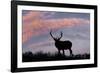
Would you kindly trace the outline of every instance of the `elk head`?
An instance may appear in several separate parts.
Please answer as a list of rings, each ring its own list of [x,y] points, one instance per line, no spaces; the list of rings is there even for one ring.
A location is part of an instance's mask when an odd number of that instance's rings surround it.
[[[59,37],[54,37],[52,34],[52,29],[50,32],[51,37],[57,42],[58,40],[59,42],[62,37],[63,33],[61,31],[61,36]]]

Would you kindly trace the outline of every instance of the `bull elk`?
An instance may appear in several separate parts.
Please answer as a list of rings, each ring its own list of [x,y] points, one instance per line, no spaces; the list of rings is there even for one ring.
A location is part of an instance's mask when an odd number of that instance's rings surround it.
[[[50,34],[53,39],[55,42],[55,46],[58,50],[59,55],[61,50],[63,51],[63,55],[65,55],[64,49],[65,50],[69,50],[71,56],[72,55],[73,55],[71,47],[72,47],[72,42],[68,40],[66,41],[61,41],[60,39],[62,38],[63,34],[61,31],[61,36],[57,38],[56,38],[52,35],[52,31],[50,31]]]

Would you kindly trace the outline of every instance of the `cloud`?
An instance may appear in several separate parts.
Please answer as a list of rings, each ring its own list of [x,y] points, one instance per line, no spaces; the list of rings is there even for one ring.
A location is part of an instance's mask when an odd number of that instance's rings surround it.
[[[44,12],[34,11],[30,11],[29,13],[23,16],[23,35],[22,35],[23,37],[22,41],[23,39],[23,43],[26,42],[31,38],[35,36],[40,36],[41,34],[45,34],[46,33],[50,30],[53,29],[51,30],[56,29],[57,29],[65,27],[72,27],[78,25],[76,26],[81,25],[89,24],[89,20],[84,19],[80,18],[74,18],[76,17],[72,18],[56,18],[52,19],[54,18],[50,19],[43,19],[47,16],[45,15],[49,13]],[[46,17],[50,17],[50,15],[54,15],[54,13],[52,13]]]
[[[33,21],[34,18],[34,20],[39,19],[45,19],[51,17],[56,13],[54,12],[50,12],[38,11],[28,11],[27,13],[27,9],[26,11],[23,11],[23,22],[25,22],[25,23]],[[25,13],[26,13],[26,14],[25,15]]]
[[[28,14],[24,15],[23,16],[23,22],[26,23],[32,21],[33,19],[37,19],[37,18],[41,17],[41,13],[36,11],[30,11]]]
[[[40,42],[32,44],[29,45],[28,48],[35,48],[41,46],[39,47],[49,46],[53,43],[55,42],[53,42],[49,40],[49,41]]]

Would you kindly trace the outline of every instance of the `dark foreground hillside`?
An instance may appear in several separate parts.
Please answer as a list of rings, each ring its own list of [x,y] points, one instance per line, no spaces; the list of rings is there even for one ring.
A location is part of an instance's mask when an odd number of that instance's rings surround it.
[[[27,53],[23,53],[23,56],[22,61],[24,62],[28,62],[41,61],[49,61],[62,60],[77,60],[86,59],[90,59],[90,54],[86,54],[85,52],[85,54],[81,54],[70,56],[65,55],[61,54],[59,54],[56,52],[55,54],[45,53],[39,52],[35,54],[34,54],[31,52],[25,52]]]

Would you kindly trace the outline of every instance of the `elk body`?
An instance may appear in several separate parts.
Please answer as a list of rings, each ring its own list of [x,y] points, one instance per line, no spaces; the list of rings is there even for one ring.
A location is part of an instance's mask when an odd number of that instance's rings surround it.
[[[60,39],[62,38],[63,34],[61,31],[61,36],[57,38],[56,38],[52,35],[52,31],[50,31],[50,34],[52,38],[53,38],[55,42],[55,46],[58,50],[58,52],[59,54],[62,49],[64,56],[65,54],[64,50],[69,50],[71,56],[72,55],[73,55],[71,47],[72,47],[72,42],[68,40],[66,41],[61,41]]]

